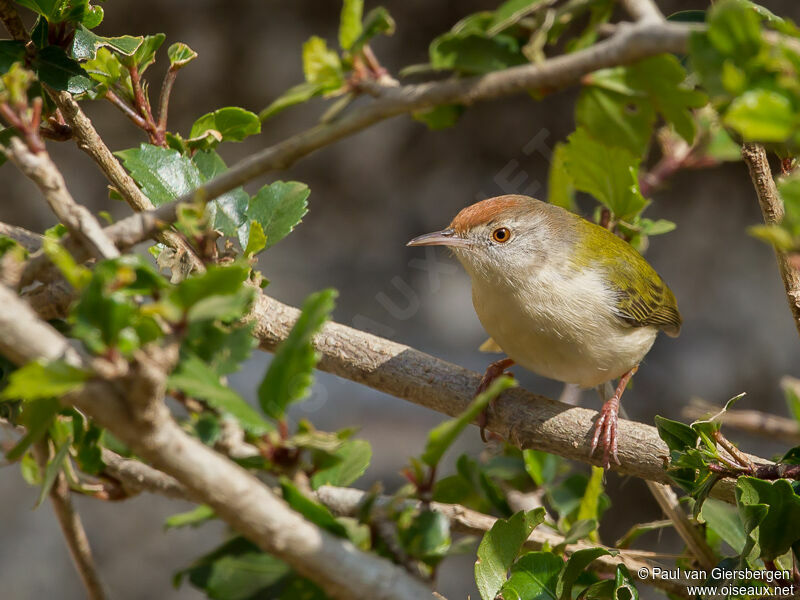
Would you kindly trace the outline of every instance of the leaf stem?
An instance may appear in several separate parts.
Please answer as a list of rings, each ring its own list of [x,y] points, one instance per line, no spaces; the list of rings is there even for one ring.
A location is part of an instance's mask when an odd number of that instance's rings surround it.
[[[172,88],[177,76],[178,69],[173,66],[171,66],[166,73],[162,84],[159,101],[159,116],[157,125],[157,129],[160,135],[165,136],[166,132],[168,115],[168,107]]]

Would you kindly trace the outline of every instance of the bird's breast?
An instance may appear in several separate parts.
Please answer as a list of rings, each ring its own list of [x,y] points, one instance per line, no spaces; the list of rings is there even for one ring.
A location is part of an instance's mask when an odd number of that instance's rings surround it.
[[[546,377],[587,387],[598,385],[619,376],[640,362],[653,343],[658,330],[651,327],[629,327],[614,314],[615,299],[598,274],[587,271],[568,276],[556,273],[539,273],[534,277],[481,283],[473,279],[473,305],[484,328],[510,358],[525,368]]]

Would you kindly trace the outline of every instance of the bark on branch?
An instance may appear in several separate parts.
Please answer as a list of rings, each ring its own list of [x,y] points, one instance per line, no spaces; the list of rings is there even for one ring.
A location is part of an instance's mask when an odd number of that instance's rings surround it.
[[[748,168],[758,199],[765,224],[770,225],[778,225],[784,217],[784,205],[779,196],[772,174],[765,149],[761,144],[747,143],[742,146],[742,157]],[[776,258],[783,283],[788,303],[797,329],[800,335],[800,271],[793,267],[786,253],[775,249]]]

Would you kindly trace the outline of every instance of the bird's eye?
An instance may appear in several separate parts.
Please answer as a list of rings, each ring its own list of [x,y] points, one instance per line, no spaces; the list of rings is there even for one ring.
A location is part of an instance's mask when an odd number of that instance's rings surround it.
[[[495,229],[492,234],[492,238],[495,242],[500,243],[504,243],[508,241],[511,237],[511,233],[509,229],[504,227],[500,227],[502,228]]]

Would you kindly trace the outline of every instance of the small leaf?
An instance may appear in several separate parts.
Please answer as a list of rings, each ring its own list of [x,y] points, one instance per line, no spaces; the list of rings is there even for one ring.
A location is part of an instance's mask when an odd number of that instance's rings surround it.
[[[133,55],[132,60],[126,60],[126,65],[133,61],[138,67],[140,75],[155,61],[155,54],[165,40],[165,33],[156,34],[145,36],[142,43]]]
[[[498,519],[484,536],[477,551],[477,560],[475,564],[475,580],[483,600],[494,600],[500,590],[506,582],[506,574],[516,558],[522,546],[534,528],[544,521],[545,512],[543,507],[535,510],[527,512],[520,511],[507,520]],[[559,569],[563,562],[559,559]],[[555,558],[552,554],[544,553]]]
[[[71,444],[71,438],[62,442],[55,455],[48,463],[42,480],[42,484],[39,495],[36,502],[35,507],[39,507],[49,493],[63,465]]]
[[[219,376],[197,357],[193,355],[188,355],[183,357],[176,370],[168,377],[168,387],[180,390],[189,396],[206,401],[210,406],[222,412],[232,415],[245,430],[256,435],[261,435],[273,429],[239,394],[221,382]]]
[[[746,557],[749,548],[755,547],[760,558],[766,561],[773,561],[787,552],[798,542],[800,535],[796,529],[787,525],[800,522],[800,497],[794,491],[790,483],[785,478],[770,482],[752,477],[742,476],[736,480],[736,496],[737,504],[747,538],[747,544],[743,552]]]
[[[425,124],[429,130],[434,131],[446,129],[454,126],[465,109],[463,105],[441,105],[433,108],[412,113],[414,119]]]
[[[71,51],[72,57],[79,61],[94,59],[96,58],[97,50],[102,47],[107,47],[124,56],[132,56],[141,45],[144,37],[127,35],[118,37],[107,37],[99,36],[90,31],[87,27],[81,25],[76,29]]]
[[[435,467],[443,455],[467,425],[471,423],[485,410],[489,403],[507,389],[517,385],[515,380],[509,377],[501,377],[494,381],[489,388],[477,396],[469,405],[462,414],[455,418],[442,423],[430,431],[424,452],[421,457],[422,461],[430,467]]]
[[[212,508],[207,505],[199,505],[192,510],[172,515],[165,520],[164,527],[166,530],[185,527],[187,526],[196,527],[216,517],[215,513]]]
[[[520,51],[519,46],[514,38],[502,34],[492,37],[477,33],[470,32],[464,33],[454,33],[450,32],[437,37],[431,44],[429,50],[430,62],[434,69],[444,69],[453,70],[465,74],[483,74],[528,62]]]
[[[0,40],[0,74],[4,74],[8,72],[12,64],[23,61],[25,57],[25,46],[24,42],[13,40]]]
[[[683,451],[695,448],[699,437],[697,433],[689,426],[682,423],[664,418],[660,416],[655,416],[655,423],[660,437],[667,445],[671,451]]]
[[[390,36],[394,34],[396,26],[395,22],[386,8],[379,6],[369,11],[363,20],[361,33],[353,43],[349,49],[351,54],[360,51],[364,45],[376,36],[380,34]]]
[[[173,69],[179,69],[183,67],[193,60],[198,56],[196,52],[190,48],[186,43],[178,42],[171,45],[168,49],[168,56],[170,63],[170,67]]]
[[[312,475],[311,480],[312,489],[316,490],[323,485],[348,486],[362,476],[369,465],[372,455],[371,445],[365,440],[352,440],[346,442],[331,454],[331,459],[328,464],[323,460],[319,470]]]
[[[400,538],[404,548],[408,554],[432,564],[436,564],[446,556],[452,542],[450,531],[450,524],[448,518],[442,513],[429,510],[423,510],[413,520],[409,526],[400,530]]]
[[[314,524],[338,536],[347,538],[348,533],[344,526],[335,519],[333,515],[327,507],[319,503],[312,500],[306,496],[293,484],[286,477],[282,477],[280,483],[284,499],[292,508]]]
[[[7,387],[0,393],[0,397],[8,399],[36,400],[41,398],[58,397],[81,388],[89,377],[89,373],[60,360],[50,362],[36,361],[28,363],[12,373],[9,378]]]
[[[292,106],[303,103],[314,97],[323,93],[323,87],[318,84],[310,83],[305,82],[292,87],[276,99],[259,113],[259,119],[263,121]]]
[[[577,209],[574,198],[574,190],[571,179],[567,171],[565,161],[565,154],[566,144],[558,142],[554,148],[551,160],[548,182],[548,202],[573,212]]]
[[[218,140],[213,143],[212,147],[220,141],[228,141],[239,142],[251,135],[261,133],[260,121],[257,115],[244,109],[236,107],[224,107],[213,112],[205,114],[195,121],[191,128],[190,139],[186,141],[191,145],[192,140],[203,138],[208,131],[214,131],[219,132],[220,136]]]
[[[200,301],[213,296],[235,294],[240,291],[249,274],[249,267],[235,263],[229,266],[209,265],[207,272],[185,279],[171,292],[171,298],[182,310],[187,310]]]
[[[32,400],[23,404],[20,422],[25,426],[26,432],[16,445],[6,452],[6,460],[12,462],[21,458],[27,451],[30,446],[44,436],[61,408],[60,404],[55,397],[47,397],[37,400]]]
[[[784,94],[769,90],[757,89],[748,91],[734,99],[724,116],[723,120],[725,124],[737,130],[746,141],[777,142],[785,141],[796,130],[798,123],[791,102]]]
[[[139,147],[116,152],[115,155],[121,159],[131,175],[155,206],[159,206],[195,190],[201,183],[201,178],[197,168],[188,157],[181,155],[177,151],[143,143]]]
[[[291,232],[307,212],[307,199],[310,193],[309,187],[302,183],[278,181],[261,188],[257,194],[251,198],[247,210],[247,216],[260,224],[266,237],[266,248],[270,248]]]
[[[580,503],[576,517],[577,520],[593,520],[599,523],[601,514],[601,497],[604,491],[603,481],[604,477],[604,471],[601,467],[592,466],[592,472]],[[590,539],[595,542],[600,542],[595,530],[590,535]]]
[[[282,419],[289,405],[306,397],[313,381],[312,372],[318,360],[318,355],[312,344],[312,338],[321,328],[332,312],[336,295],[335,290],[327,289],[309,296],[304,303],[301,314],[287,337],[279,346],[258,389],[258,396],[260,405],[264,413],[275,419]]]
[[[564,161],[566,169],[572,179],[575,188],[590,194],[612,211],[618,219],[627,220],[634,218],[648,204],[639,189],[638,179],[639,159],[622,147],[605,145],[590,136],[584,128],[578,128],[568,139],[568,143],[564,152]]]
[[[41,82],[57,90],[66,90],[73,94],[79,94],[87,91],[93,86],[93,82],[77,62],[66,54],[63,49],[57,46],[47,46],[38,51],[31,62],[31,66],[39,78]]]
[[[267,238],[260,223],[256,221],[252,221],[250,228],[249,236],[244,254],[249,257],[255,255],[266,247],[267,242]]]
[[[302,53],[305,78],[307,83],[321,86],[322,91],[331,91],[342,86],[344,80],[341,62],[338,55],[333,51],[328,49],[325,40],[313,35],[308,41],[304,43]]]
[[[556,595],[561,600],[571,600],[572,596],[571,594],[573,586],[579,577],[593,561],[600,557],[609,555],[613,556],[617,554],[610,552],[604,548],[598,547],[596,548],[585,548],[572,553],[558,578],[556,589]]]
[[[551,483],[556,476],[561,459],[557,456],[546,452],[535,450],[527,449],[522,452],[526,472],[528,473],[538,487]]]
[[[563,559],[550,552],[540,551],[526,553],[512,566],[510,578],[504,584],[500,592],[504,600],[552,600],[557,598],[556,591],[559,574],[564,566]]]
[[[700,512],[702,518],[708,526],[738,553],[741,554],[746,542],[746,536],[742,522],[736,508],[726,502],[712,498],[708,498],[704,502]]]
[[[363,0],[343,0],[343,4],[340,17],[339,34],[339,45],[344,50],[348,50],[362,33]]]

